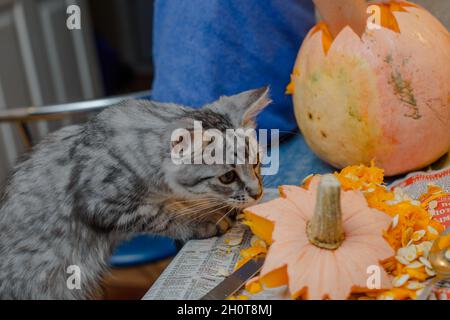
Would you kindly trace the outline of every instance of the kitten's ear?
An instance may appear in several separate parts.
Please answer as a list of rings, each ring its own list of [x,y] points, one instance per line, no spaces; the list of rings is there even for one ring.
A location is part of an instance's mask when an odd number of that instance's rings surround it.
[[[255,125],[255,120],[259,113],[272,102],[269,95],[269,87],[267,86],[261,88],[244,92],[237,96],[238,99],[242,99],[247,102],[247,109],[243,115],[242,122],[243,126]]]
[[[247,91],[231,96],[223,97],[214,104],[215,110],[217,112],[228,115],[236,125],[243,126],[255,126],[255,120],[258,114],[267,106],[272,102],[269,96],[269,87],[267,86],[261,88]]]

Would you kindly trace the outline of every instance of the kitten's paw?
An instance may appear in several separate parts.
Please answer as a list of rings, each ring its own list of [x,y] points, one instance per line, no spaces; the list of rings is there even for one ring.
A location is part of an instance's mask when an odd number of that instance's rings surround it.
[[[227,232],[233,226],[234,222],[235,221],[227,216],[222,219],[217,221],[216,223],[218,230],[218,234],[222,235],[223,234]]]
[[[228,216],[224,217],[220,214],[213,214],[209,219],[196,226],[196,232],[195,234],[196,238],[201,239],[213,237],[222,235],[228,231],[232,227],[234,223],[234,219]]]

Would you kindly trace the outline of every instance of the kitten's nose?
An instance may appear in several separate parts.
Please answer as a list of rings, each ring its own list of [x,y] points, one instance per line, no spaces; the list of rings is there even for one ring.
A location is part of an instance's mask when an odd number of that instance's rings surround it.
[[[260,198],[262,194],[262,188],[253,189],[253,188],[246,187],[246,191],[250,197],[251,197],[256,200]]]

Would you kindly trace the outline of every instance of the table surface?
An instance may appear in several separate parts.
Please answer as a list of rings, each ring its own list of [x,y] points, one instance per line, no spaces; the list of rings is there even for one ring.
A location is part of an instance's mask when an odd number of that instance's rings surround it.
[[[336,169],[327,164],[314,155],[304,140],[301,134],[293,134],[280,145],[279,152],[279,168],[278,173],[272,176],[267,176],[263,179],[265,188],[276,188],[280,185],[299,185],[305,177],[313,173],[318,174],[330,173],[336,171]],[[175,270],[183,270],[183,268],[188,268],[186,255],[191,253],[187,249],[195,247],[194,242],[189,241],[185,246],[181,252],[175,258],[168,269]],[[204,245],[207,250],[218,250],[223,244],[220,239],[215,238],[206,240]],[[159,296],[150,290],[143,299],[149,299]],[[401,177],[393,177],[386,180],[390,182]],[[234,261],[238,254],[238,251],[232,253]],[[161,281],[159,290],[163,290],[164,286]],[[209,280],[217,282],[221,280],[216,278]],[[196,299],[195,295],[188,297],[184,297],[187,299],[192,298]],[[170,280],[170,275],[168,275],[168,280],[166,276],[164,281]],[[176,295],[171,298],[182,299],[183,297],[175,297]],[[198,294],[205,293],[200,290]],[[186,279],[186,281],[192,281],[192,279]],[[229,256],[227,259],[231,259]]]

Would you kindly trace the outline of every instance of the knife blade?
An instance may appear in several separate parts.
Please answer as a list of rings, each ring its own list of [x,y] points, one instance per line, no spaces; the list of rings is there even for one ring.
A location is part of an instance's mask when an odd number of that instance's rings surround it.
[[[265,259],[265,255],[260,255],[251,259],[247,262],[240,268],[233,273],[220,283],[203,297],[199,300],[223,300],[234,294],[236,292],[249,280],[257,274],[261,269],[263,265]]]

